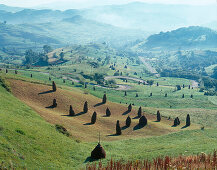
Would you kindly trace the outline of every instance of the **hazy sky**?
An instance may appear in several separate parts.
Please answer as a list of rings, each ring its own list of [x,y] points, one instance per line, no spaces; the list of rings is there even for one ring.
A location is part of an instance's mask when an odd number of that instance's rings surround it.
[[[122,4],[132,2],[141,1],[139,2],[156,3],[176,4],[179,4],[203,5],[208,4],[217,4],[217,0],[0,0],[0,4],[10,5],[10,6],[29,7],[44,7],[65,9],[70,8],[84,8],[102,5],[118,4]]]

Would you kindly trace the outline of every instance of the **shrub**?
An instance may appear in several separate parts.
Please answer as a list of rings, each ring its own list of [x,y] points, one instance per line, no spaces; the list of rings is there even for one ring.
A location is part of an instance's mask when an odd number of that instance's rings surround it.
[[[136,93],[136,97],[138,97],[138,93]]]
[[[106,116],[109,117],[111,116],[111,113],[108,107],[106,110]]]
[[[16,129],[16,132],[22,135],[25,135],[25,132],[19,129]]]
[[[116,135],[121,135],[122,134],[120,125],[119,120],[117,120],[116,127]]]
[[[126,127],[130,127],[131,123],[131,119],[129,115],[126,120]]]
[[[150,96],[152,96],[152,93],[150,93]]]
[[[159,109],[157,112],[157,121],[160,122],[161,121],[161,117]]]
[[[143,127],[147,125],[147,118],[143,115],[139,120],[139,126]]]
[[[95,124],[96,122],[97,114],[94,110],[94,112],[91,118],[91,124]]]
[[[54,81],[53,80],[52,85],[53,92],[55,92],[57,88],[56,89],[56,85]]]
[[[190,116],[191,115],[187,114],[186,121],[186,127],[190,126],[191,122],[190,124]]]
[[[192,93],[190,97],[193,98],[193,97]]]
[[[86,113],[88,112],[88,103],[87,101],[84,103],[83,112]]]
[[[183,93],[182,98],[184,98],[184,94]]]
[[[102,103],[105,104],[107,100],[106,94],[103,95]]]
[[[167,93],[166,92],[165,97],[167,97]]]
[[[70,105],[69,114],[69,116],[74,116],[75,114],[74,109],[73,111],[72,105]]]
[[[139,118],[142,116],[142,109],[141,106],[138,110],[138,113],[137,114]]]
[[[69,137],[70,135],[66,128],[65,128],[61,125],[56,124],[55,127],[57,131]]]

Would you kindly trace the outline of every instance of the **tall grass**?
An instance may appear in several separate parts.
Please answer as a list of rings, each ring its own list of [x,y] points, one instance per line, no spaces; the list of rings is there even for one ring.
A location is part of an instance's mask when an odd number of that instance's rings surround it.
[[[173,169],[181,169],[179,170],[186,169],[190,170],[193,169],[202,169],[213,170],[217,169],[217,154],[215,150],[213,153],[214,154],[210,154],[206,155],[205,152],[195,156],[187,156],[189,157],[180,156],[176,158],[171,158],[173,157],[166,156],[163,158],[158,157],[152,161],[145,160],[143,161],[129,161],[125,163],[121,161],[114,161],[111,159],[106,165],[102,165],[101,161],[97,164],[88,165],[86,166],[86,170],[158,170],[162,169],[166,170]]]

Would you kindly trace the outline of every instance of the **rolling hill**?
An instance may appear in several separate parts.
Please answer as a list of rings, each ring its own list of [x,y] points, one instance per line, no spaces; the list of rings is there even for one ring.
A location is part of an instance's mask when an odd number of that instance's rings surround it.
[[[146,41],[144,41],[138,45],[139,47],[140,48],[157,50],[166,49],[176,50],[183,49],[192,49],[196,48],[200,49],[207,48],[207,49],[212,48],[216,48],[217,46],[217,32],[208,28],[196,26],[191,26],[189,27],[185,27],[177,29],[172,31],[164,32],[160,32],[159,34],[155,34],[148,37]]]

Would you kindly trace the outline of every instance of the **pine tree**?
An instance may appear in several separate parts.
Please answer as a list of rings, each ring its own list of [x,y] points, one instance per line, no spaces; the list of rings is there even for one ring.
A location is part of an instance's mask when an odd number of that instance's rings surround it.
[[[131,112],[132,108],[132,107],[131,103],[128,107],[128,112]]]
[[[124,96],[127,96],[127,93],[126,90]]]
[[[172,126],[176,126],[180,125],[180,121],[178,117],[177,116],[174,120],[174,125]]]
[[[189,84],[188,89],[190,89],[191,88]]]
[[[116,127],[116,135],[121,135],[122,134],[120,125],[119,120],[117,120]]]
[[[111,113],[108,107],[106,110],[106,116],[109,117],[111,116]]]
[[[156,85],[159,86],[159,85],[158,81]]]
[[[137,114],[139,118],[142,116],[142,109],[141,106],[138,110],[138,113]]]
[[[49,77],[49,81],[51,81],[51,77]]]
[[[185,88],[185,85],[183,83],[183,88]]]
[[[165,97],[167,97],[167,93],[166,92]]]
[[[143,115],[139,120],[139,126],[143,127],[147,125],[147,118]]]
[[[8,69],[6,69],[6,73],[8,73]]]
[[[184,94],[183,93],[182,98],[184,98]]]
[[[126,127],[130,127],[131,123],[131,119],[129,115],[126,120]]]
[[[57,89],[56,88],[56,85],[54,81],[52,83],[52,87],[54,93]]]
[[[103,95],[102,103],[105,104],[107,100],[106,94]]]
[[[57,104],[56,99],[53,99],[53,105],[51,106],[56,107],[57,107]]]
[[[72,85],[74,85],[74,82],[72,80]]]
[[[65,79],[63,79],[63,83],[65,83]]]
[[[87,101],[84,103],[83,112],[86,113],[88,112],[88,103]]]
[[[69,114],[69,116],[74,116],[75,114],[74,109],[73,111],[72,105],[70,105]]]
[[[31,73],[30,77],[32,78],[33,76]]]
[[[150,96],[152,96],[152,92],[151,91]]]
[[[191,122],[190,124],[190,116],[191,115],[187,114],[186,121],[186,127],[190,126]]]
[[[159,109],[157,112],[157,121],[160,122],[161,121],[161,117]]]
[[[87,88],[87,83],[85,83],[84,86],[84,88]]]
[[[94,112],[91,118],[91,124],[95,124],[96,122],[97,114],[94,110]]]

